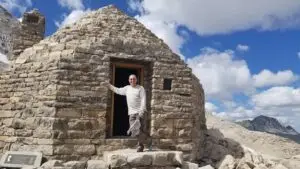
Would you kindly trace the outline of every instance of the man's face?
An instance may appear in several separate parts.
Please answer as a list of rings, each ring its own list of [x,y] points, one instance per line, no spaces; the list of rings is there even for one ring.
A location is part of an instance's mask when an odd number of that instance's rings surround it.
[[[130,75],[129,78],[129,84],[134,87],[136,86],[137,80],[136,76],[134,75]]]

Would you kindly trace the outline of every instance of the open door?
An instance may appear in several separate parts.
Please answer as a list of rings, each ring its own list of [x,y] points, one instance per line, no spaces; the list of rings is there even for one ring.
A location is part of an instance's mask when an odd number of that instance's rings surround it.
[[[123,96],[113,93],[112,100],[112,109],[110,117],[111,118],[110,123],[112,123],[108,126],[111,126],[110,131],[110,136],[113,137],[127,137],[127,131],[129,127],[129,120],[127,104],[126,100],[126,96]],[[142,65],[126,64],[119,64],[115,63],[114,65],[113,63],[113,85],[120,88],[121,87],[125,87],[123,86],[129,85],[128,79],[131,74],[135,74],[137,77],[137,83],[141,85],[143,85],[143,84],[139,82],[143,82],[143,69]]]

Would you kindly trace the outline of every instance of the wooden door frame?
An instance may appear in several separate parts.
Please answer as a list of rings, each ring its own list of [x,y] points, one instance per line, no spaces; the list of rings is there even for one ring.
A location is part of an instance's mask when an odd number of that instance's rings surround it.
[[[112,85],[116,86],[115,85],[115,69],[118,68],[127,68],[138,69],[139,73],[140,71],[139,83],[142,87],[144,83],[144,65],[138,64],[127,63],[121,62],[112,62]],[[113,125],[114,115],[114,92],[112,92],[111,99],[112,104],[111,104],[110,121],[110,126],[109,135],[110,137],[114,137],[113,134],[113,129],[114,123]]]

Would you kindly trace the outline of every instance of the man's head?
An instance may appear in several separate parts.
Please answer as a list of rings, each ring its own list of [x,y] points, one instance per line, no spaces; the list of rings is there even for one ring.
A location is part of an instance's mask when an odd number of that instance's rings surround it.
[[[135,87],[137,83],[137,79],[136,75],[132,74],[129,76],[129,84],[133,87]]]

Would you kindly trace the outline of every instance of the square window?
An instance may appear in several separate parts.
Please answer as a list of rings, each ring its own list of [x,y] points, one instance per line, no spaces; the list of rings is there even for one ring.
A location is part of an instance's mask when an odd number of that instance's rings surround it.
[[[171,90],[172,83],[172,79],[164,79],[163,90]]]

